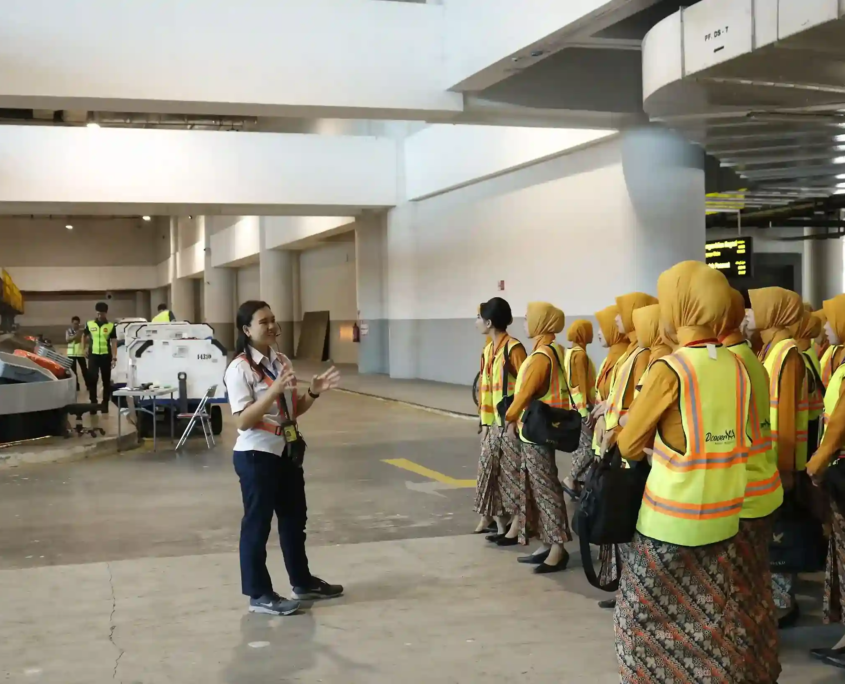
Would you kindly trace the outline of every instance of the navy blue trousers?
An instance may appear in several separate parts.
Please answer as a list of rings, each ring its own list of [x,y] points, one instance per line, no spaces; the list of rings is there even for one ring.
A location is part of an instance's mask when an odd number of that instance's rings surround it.
[[[307,510],[305,490],[304,471],[284,457],[260,451],[234,451],[233,456],[235,470],[240,480],[244,509],[240,539],[240,560],[243,594],[256,598],[273,592],[272,581],[266,566],[267,546],[274,513],[278,521],[278,531],[285,564],[292,587],[308,587],[312,581],[305,549]]]

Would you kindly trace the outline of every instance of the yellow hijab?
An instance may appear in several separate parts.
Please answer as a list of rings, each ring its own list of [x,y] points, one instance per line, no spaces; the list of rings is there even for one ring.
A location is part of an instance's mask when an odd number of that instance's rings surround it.
[[[805,309],[801,319],[798,323],[790,328],[791,333],[801,351],[808,351],[813,341],[819,334],[822,328],[822,324],[820,319]]]
[[[633,323],[635,331],[637,335],[639,346],[646,349],[651,349],[658,340],[660,336],[660,306],[655,304],[636,309],[633,313]]]
[[[561,332],[565,325],[565,315],[561,310],[546,302],[529,302],[527,306],[527,313],[526,317],[528,334],[535,342],[534,349],[550,344],[555,341],[555,335]]]
[[[769,344],[777,335],[782,339],[789,339],[793,336],[789,329],[799,324],[804,314],[803,303],[800,296],[796,293],[780,287],[768,287],[749,291],[749,296],[757,325],[764,343]]]
[[[840,340],[845,342],[845,294],[841,294],[823,302],[823,311],[827,318],[827,321]]]
[[[723,316],[718,319],[715,323],[715,331],[719,339],[722,340],[733,334],[738,332],[742,324],[746,314],[745,303],[742,294],[733,288],[731,288],[729,301]]]
[[[590,321],[583,319],[576,319],[569,327],[567,337],[569,341],[578,346],[585,349],[587,345],[593,341],[593,327]]]
[[[657,285],[661,316],[665,324],[673,328],[681,345],[700,340],[716,338],[714,326],[724,314],[730,300],[730,287],[727,280],[723,274],[698,261],[686,261],[678,264],[664,272],[659,277]]]
[[[616,316],[620,314],[619,309],[616,305],[612,305],[594,313],[608,347],[612,347],[626,342],[625,338],[616,325]]]
[[[641,292],[634,292],[617,297],[616,300],[624,331],[631,343],[637,342],[636,333],[634,326],[633,315],[634,311],[643,307],[653,305],[658,303],[656,299],[652,296]]]

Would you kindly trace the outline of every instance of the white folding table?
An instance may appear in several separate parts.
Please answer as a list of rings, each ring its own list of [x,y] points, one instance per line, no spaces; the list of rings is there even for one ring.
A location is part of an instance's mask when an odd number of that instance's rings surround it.
[[[112,396],[117,398],[118,442],[118,450],[120,450],[121,424],[122,414],[121,415],[120,397],[131,398],[141,401],[152,400],[152,409],[141,406],[134,407],[136,412],[144,413],[152,416],[153,432],[153,452],[157,447],[157,439],[156,402],[157,398],[169,395],[171,406],[171,441],[175,440],[175,411],[172,407],[173,394],[178,390],[174,387],[160,387],[144,389],[132,389],[122,388],[113,392]]]

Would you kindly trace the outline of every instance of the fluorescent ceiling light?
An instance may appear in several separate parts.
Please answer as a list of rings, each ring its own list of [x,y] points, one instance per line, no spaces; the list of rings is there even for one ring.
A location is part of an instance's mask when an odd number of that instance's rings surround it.
[[[96,122],[88,122],[87,124],[87,128],[92,129],[98,129],[100,128],[100,124]]]
[[[73,230],[73,225],[69,224],[68,224],[65,226],[67,230]]]
[[[833,159],[833,163],[836,164],[845,164],[845,157],[838,157]]]
[[[143,220],[148,222],[151,221],[151,217],[146,215],[142,217]]]

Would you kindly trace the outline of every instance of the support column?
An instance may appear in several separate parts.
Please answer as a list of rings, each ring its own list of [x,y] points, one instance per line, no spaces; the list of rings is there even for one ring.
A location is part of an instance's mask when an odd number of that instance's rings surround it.
[[[389,333],[385,297],[387,219],[385,214],[377,214],[367,211],[356,221],[355,235],[356,241],[356,266],[358,319],[361,331],[358,365],[359,374],[378,373],[383,374],[389,372]]]
[[[135,311],[136,317],[144,318],[148,320],[150,319],[149,295],[147,291],[140,290],[136,292],[136,300]]]
[[[235,273],[233,269],[212,267],[211,232],[206,224],[204,232],[204,256],[205,260],[204,271],[203,305],[204,313],[203,321],[208,323],[214,328],[216,339],[230,351],[234,348],[235,336],[234,323],[237,304],[235,300]],[[200,217],[201,221],[205,222],[205,217]]]
[[[287,251],[269,249],[265,248],[264,221],[262,217],[261,222],[261,248],[259,265],[259,283],[261,299],[267,302],[274,313],[279,327],[278,347],[281,352],[292,357],[294,353],[293,338],[293,273],[291,253]]]
[[[190,278],[178,278],[178,265],[179,259],[178,218],[172,217],[170,223],[171,267],[170,308],[177,320],[196,321],[196,314],[194,304],[194,283]]]

